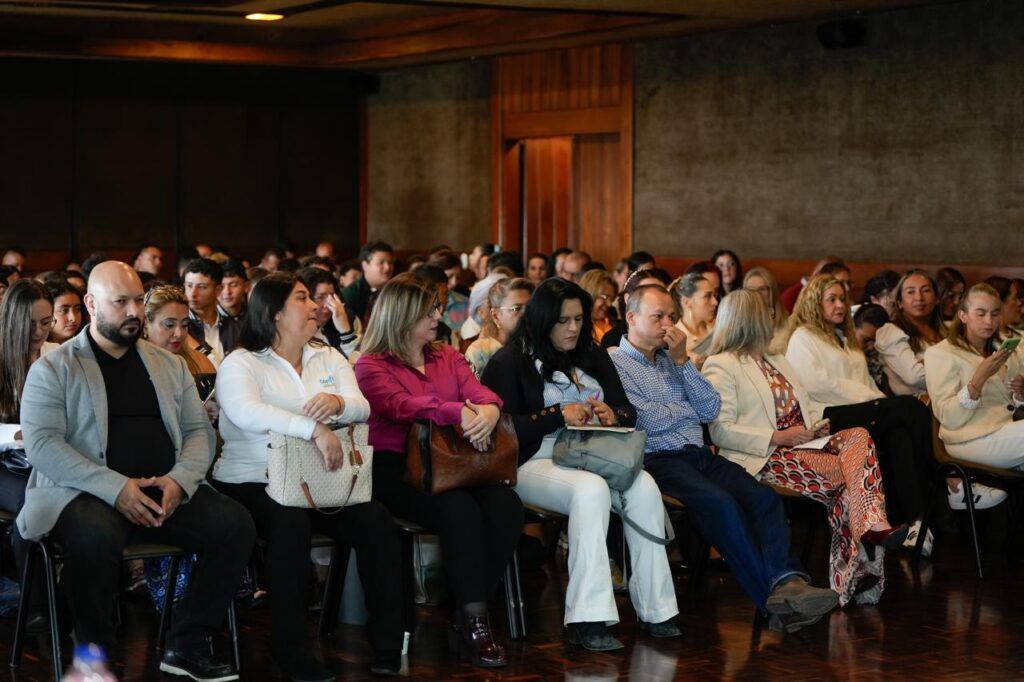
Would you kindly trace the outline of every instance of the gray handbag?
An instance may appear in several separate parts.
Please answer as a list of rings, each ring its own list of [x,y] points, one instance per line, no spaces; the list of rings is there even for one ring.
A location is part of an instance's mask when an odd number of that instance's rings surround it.
[[[631,487],[642,470],[646,444],[646,432],[637,430],[588,429],[563,428],[557,437],[553,448],[552,459],[555,464],[563,467],[583,470],[599,475],[605,479],[610,489],[618,493],[622,520],[644,537],[659,544],[666,545],[675,537],[666,513],[666,529],[668,537],[660,537],[648,532],[626,515],[626,502],[623,492]]]

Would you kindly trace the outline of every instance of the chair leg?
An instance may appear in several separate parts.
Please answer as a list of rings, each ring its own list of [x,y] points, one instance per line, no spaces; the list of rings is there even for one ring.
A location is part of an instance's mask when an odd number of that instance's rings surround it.
[[[504,586],[503,593],[505,598],[509,635],[509,639],[514,640],[519,638],[517,618],[512,575],[511,561],[506,566],[504,570],[503,581]]]
[[[962,479],[962,483],[965,492],[968,518],[971,531],[975,555],[978,579],[983,581],[984,577],[980,548],[980,540],[978,534],[975,517],[975,509],[973,497],[973,488],[969,477],[961,468]]]
[[[514,551],[512,557],[512,562],[513,578],[515,589],[515,597],[518,609],[519,629],[520,637],[525,638],[527,633],[525,615],[525,609],[521,584],[520,568],[518,560],[518,553]]]
[[[166,578],[166,586],[165,595],[162,608],[159,619],[156,650],[158,654],[162,653],[165,649],[165,642],[172,615],[174,597],[176,592],[177,578],[179,572],[180,562],[180,556],[171,556]]]
[[[334,546],[326,580],[322,603],[318,631],[320,637],[328,636],[334,633],[338,619],[341,598],[351,552],[351,548],[347,546]]]
[[[60,679],[63,672],[61,652],[60,632],[58,620],[58,609],[56,585],[57,579],[55,566],[49,551],[45,543],[40,543],[39,546],[43,559],[45,573],[51,636],[51,655],[56,679]]]
[[[413,635],[415,628],[415,582],[413,560],[413,544],[414,534],[401,532],[401,542],[403,574],[403,585],[405,600],[405,611],[404,615],[405,631]]]
[[[27,554],[23,571],[19,603],[9,666],[14,669],[19,667],[21,660],[24,641],[25,629],[28,617],[29,606],[31,598],[31,577],[35,569],[37,553],[39,549],[37,543],[31,543]]]
[[[811,555],[813,550],[818,528],[818,520],[813,512],[810,516],[803,544],[801,560],[805,567],[810,565]]]
[[[229,630],[232,642],[232,650],[236,672],[241,672],[241,660],[235,599],[232,597],[228,605],[227,617]]]

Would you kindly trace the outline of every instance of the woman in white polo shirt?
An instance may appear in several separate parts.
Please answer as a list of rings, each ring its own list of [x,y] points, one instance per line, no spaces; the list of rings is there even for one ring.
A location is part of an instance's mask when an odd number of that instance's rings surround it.
[[[330,470],[339,465],[343,450],[331,427],[369,419],[369,404],[360,392],[351,366],[337,350],[313,338],[317,331],[316,305],[304,284],[291,274],[277,273],[260,280],[253,291],[238,347],[220,365],[216,387],[221,413],[219,428],[225,447],[212,472],[218,488],[248,507],[261,537],[267,542],[266,563],[272,628],[271,653],[280,670],[293,680],[334,680],[334,675],[313,655],[306,633],[305,619],[310,574],[308,562],[312,529],[326,534],[345,545],[355,547],[369,613],[368,636],[375,656],[370,669],[377,674],[398,674],[403,634],[400,546],[397,531],[386,508],[376,501],[346,507],[334,514],[280,505],[266,494],[269,431],[314,441]]]

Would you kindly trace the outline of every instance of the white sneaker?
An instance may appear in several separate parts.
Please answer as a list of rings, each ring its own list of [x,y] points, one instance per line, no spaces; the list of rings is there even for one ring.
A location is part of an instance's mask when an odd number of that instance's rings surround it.
[[[917,520],[911,525],[906,538],[902,546],[912,551],[916,546],[920,530],[921,521]],[[928,530],[924,543],[922,547],[922,556],[927,557],[931,557],[934,541],[934,536],[931,530]]]
[[[1007,497],[1007,493],[1003,490],[978,483],[972,483],[972,487],[974,506],[976,510],[988,509],[1000,505]],[[952,510],[963,510],[967,509],[966,500],[966,494],[962,492],[963,484],[958,489],[949,493],[949,503]]]

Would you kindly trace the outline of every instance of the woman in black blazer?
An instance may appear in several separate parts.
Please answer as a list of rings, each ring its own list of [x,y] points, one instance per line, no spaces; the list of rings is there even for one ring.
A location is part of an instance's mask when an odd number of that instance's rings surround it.
[[[586,471],[555,466],[551,458],[556,438],[563,427],[590,424],[634,426],[637,412],[629,403],[608,353],[592,342],[591,299],[577,284],[551,278],[538,286],[509,342],[492,357],[481,380],[504,400],[504,411],[512,416],[520,446],[520,465],[516,490],[524,502],[568,515],[569,573],[564,619],[570,641],[591,650],[613,650],[623,645],[609,633],[608,625],[618,622],[605,539],[611,509],[620,509],[620,496],[611,492],[603,477]],[[661,638],[680,634],[672,619],[678,611],[665,548],[624,526],[634,571],[628,587],[642,628]],[[624,494],[630,518],[654,535],[664,533],[664,513],[660,492],[652,477],[644,471]]]

